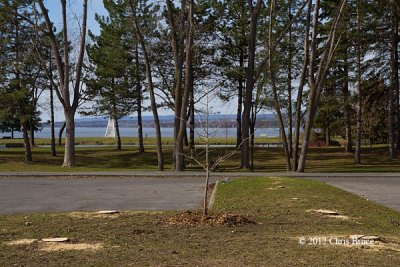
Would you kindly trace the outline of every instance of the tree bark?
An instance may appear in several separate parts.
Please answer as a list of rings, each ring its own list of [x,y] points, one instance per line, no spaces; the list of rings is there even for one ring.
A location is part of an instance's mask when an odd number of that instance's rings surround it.
[[[254,141],[255,127],[256,115],[254,109],[255,109],[254,105],[252,105],[251,112],[250,133],[250,140],[251,156],[251,160],[250,169],[253,173],[254,169],[254,146],[255,142]]]
[[[338,8],[337,14],[329,31],[327,40],[322,50],[323,51],[320,57],[318,67],[317,64],[317,49],[319,50],[317,37],[318,35],[317,26],[319,22],[319,7],[320,1],[316,0],[314,8],[314,13],[313,28],[311,44],[311,51],[309,65],[309,77],[308,77],[310,89],[308,101],[308,106],[306,118],[306,123],[304,131],[304,135],[302,143],[302,147],[297,172],[304,172],[311,135],[312,129],[320,98],[333,56],[337,46],[337,36],[336,36],[340,19],[347,2],[346,0],[342,0]]]
[[[25,153],[25,162],[32,162],[32,157],[31,146],[28,133],[28,127],[31,120],[27,121],[26,117],[25,108],[26,101],[25,96],[22,101],[18,99],[17,109],[21,128],[22,130],[24,143]],[[20,50],[21,50],[20,45],[20,40],[19,18],[18,9],[19,8],[15,7],[15,12],[14,16],[15,22],[15,41],[14,45],[15,53],[15,64],[23,62],[21,61]],[[16,64],[15,66],[15,80],[17,87],[18,92],[23,90],[22,85],[21,74],[20,69]]]
[[[326,142],[325,140],[326,144],[326,147],[329,147],[331,142],[331,138],[330,127],[328,127],[330,126],[326,127]]]
[[[55,127],[54,108],[54,97],[53,90],[53,86],[50,82],[50,106],[51,124],[51,156],[54,157],[56,156],[56,150],[55,133]]]
[[[288,118],[288,149],[289,157],[292,158],[293,156],[293,122],[292,101],[292,62],[293,58],[292,49],[292,25],[289,26],[288,35],[289,33],[288,40],[289,45],[288,50],[288,67],[287,65],[288,78],[287,82],[288,98],[287,112]],[[289,0],[288,5],[288,18],[290,22],[292,19],[292,14],[291,10],[292,6],[292,2],[293,1]]]
[[[185,79],[184,90],[181,105],[181,113],[179,114],[180,122],[178,134],[175,142],[176,146],[175,171],[184,171],[184,151],[183,147],[184,139],[184,135],[186,131],[186,116],[188,104],[188,100],[193,77],[192,76],[192,53],[194,29],[193,24],[193,15],[194,1],[192,0],[189,3],[188,28],[186,42],[186,48]]]
[[[189,104],[190,113],[189,118],[190,116],[190,125],[189,123],[190,128],[190,132],[189,145],[191,152],[191,156],[195,155],[194,154],[195,146],[195,110],[194,95],[194,91],[193,80],[192,78],[192,82],[190,96],[190,106]],[[193,73],[192,76],[193,77]]]
[[[237,119],[236,117],[237,125],[237,133],[236,144],[236,148],[240,148],[239,147],[242,142],[242,121],[241,119],[242,115],[243,95],[243,84],[244,82],[242,77],[240,77],[238,81],[238,93],[237,112]],[[244,53],[242,49],[241,50],[239,64],[241,71],[244,67]]]
[[[133,14],[133,25],[135,29],[137,37],[139,41],[142,48],[145,64],[147,80],[147,84],[150,97],[151,107],[153,115],[154,125],[156,133],[156,141],[158,164],[158,170],[163,172],[164,166],[164,162],[163,157],[161,135],[160,124],[159,119],[155,97],[154,90],[152,74],[149,57],[146,45],[141,31],[139,25],[137,18],[136,11],[136,1],[129,0],[130,7]]]
[[[391,9],[390,7],[391,13],[391,77],[390,75],[391,82],[391,86],[392,96],[394,100],[392,104],[392,119],[392,138],[390,146],[392,151],[390,154],[391,159],[396,157],[396,146],[400,143],[399,132],[399,73],[398,75],[399,68],[398,43],[399,45],[398,30],[398,14],[396,14],[396,10],[397,6],[394,0],[390,0]]]
[[[122,150],[121,140],[119,128],[118,118],[115,117],[114,120],[115,129],[116,133],[116,140],[117,150]]]
[[[346,47],[343,69],[344,67],[344,84],[342,90],[343,96],[345,127],[346,135],[346,139],[345,152],[348,153],[352,153],[353,151],[352,145],[353,143],[352,139],[351,120],[351,107],[350,103],[349,82],[349,77],[348,58],[348,54],[347,49]]]
[[[58,137],[58,145],[61,146],[62,144],[62,136],[64,131],[66,127],[66,123],[65,121],[59,130]]]
[[[174,17],[175,8],[171,0],[166,0],[167,12],[167,18],[170,30],[171,44],[173,49],[175,70],[174,85],[174,112],[175,116],[174,121],[174,135],[173,162],[173,169],[178,170],[176,165],[177,165],[176,159],[179,159],[180,144],[177,142],[181,124],[181,120],[184,120],[184,117],[181,117],[182,101],[182,87],[183,71],[184,49],[184,38],[185,14],[186,0],[181,0],[181,7],[178,28],[176,25]],[[179,165],[183,164],[180,161]]]
[[[294,161],[293,165],[296,172],[298,168],[299,150],[300,133],[301,119],[301,112],[303,92],[304,87],[305,83],[309,60],[309,41],[310,29],[311,19],[312,5],[312,1],[308,1],[308,6],[306,20],[306,30],[304,38],[304,60],[300,77],[299,81],[299,85],[297,99],[295,116],[295,136],[293,152],[293,157]]]
[[[32,117],[30,120],[29,118],[29,128],[30,138],[31,146],[35,146],[35,136],[34,125]]]
[[[257,27],[259,15],[263,1],[257,0],[256,6],[254,8],[252,1],[248,0],[249,4],[251,18],[250,25],[250,37],[248,53],[248,62],[246,74],[246,83],[245,94],[244,107],[242,117],[242,135],[241,158],[241,168],[248,169],[250,168],[249,157],[249,140],[250,118],[250,113],[252,102],[252,98],[255,80],[254,77],[255,61],[255,57],[257,37]]]
[[[25,122],[21,122],[21,125],[23,136],[25,151],[25,162],[32,162],[32,156],[31,147],[30,143],[29,138],[27,127],[27,123]]]
[[[75,143],[74,145],[75,139],[75,123],[74,118],[75,110],[68,110],[64,112],[65,116],[66,129],[65,138],[65,150],[64,154],[63,167],[71,167],[75,165]]]
[[[207,91],[206,98],[206,121],[205,125],[206,137],[205,139],[206,143],[205,154],[206,160],[205,164],[206,170],[206,176],[204,188],[203,205],[203,215],[206,216],[208,215],[208,189],[210,173],[211,168],[210,164],[209,153],[209,96]]]
[[[361,164],[361,146],[362,124],[362,99],[361,76],[361,45],[360,34],[361,36],[360,27],[361,24],[360,19],[360,5],[358,0],[357,1],[356,13],[357,11],[356,20],[357,33],[356,56],[356,77],[357,99],[357,114],[356,137],[355,160],[355,164]]]
[[[140,73],[139,53],[138,52],[138,45],[136,42],[135,47],[135,61],[136,69],[135,73],[136,79],[136,88],[137,100],[136,98],[137,104],[137,118],[138,137],[139,153],[144,153],[145,151],[144,147],[143,134],[142,113],[142,91]]]
[[[276,81],[274,61],[274,55],[276,51],[273,51],[274,44],[273,35],[273,30],[275,18],[274,19],[275,13],[275,0],[271,0],[270,7],[270,15],[268,39],[268,68],[269,68],[271,84],[274,102],[275,108],[277,114],[280,131],[281,132],[284,149],[285,155],[287,172],[291,170],[291,164],[288,140],[286,134],[283,118],[281,111],[281,107],[277,92]]]

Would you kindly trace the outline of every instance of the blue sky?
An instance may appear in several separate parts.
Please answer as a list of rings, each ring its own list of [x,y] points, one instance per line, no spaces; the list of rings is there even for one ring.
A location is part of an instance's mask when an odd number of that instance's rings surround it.
[[[103,15],[108,14],[103,5],[103,0],[88,0],[88,19],[87,23],[88,29],[95,33],[99,33],[99,27],[97,23],[94,18],[96,13]],[[54,23],[58,29],[60,29],[62,20],[61,15],[61,1],[57,0],[45,0],[44,3],[46,7],[49,11],[49,15],[51,19]],[[82,12],[82,0],[67,0],[67,12],[74,13],[79,17]]]

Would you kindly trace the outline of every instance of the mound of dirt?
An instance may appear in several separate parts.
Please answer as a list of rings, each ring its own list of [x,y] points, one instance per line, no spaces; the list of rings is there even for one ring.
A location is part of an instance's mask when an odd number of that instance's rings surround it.
[[[252,224],[256,223],[241,215],[228,213],[226,214],[215,214],[207,216],[203,216],[202,214],[188,211],[183,213],[176,215],[165,220],[165,223],[172,225],[186,225],[195,227],[198,226],[226,226],[231,227]]]

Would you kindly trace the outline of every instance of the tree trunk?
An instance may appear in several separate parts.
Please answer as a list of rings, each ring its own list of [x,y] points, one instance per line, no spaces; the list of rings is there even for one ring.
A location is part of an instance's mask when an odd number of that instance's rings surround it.
[[[53,86],[51,82],[50,85],[50,106],[51,124],[51,156],[54,157],[56,156],[56,149],[55,132],[55,127],[54,108],[54,99]]]
[[[131,0],[129,2],[133,16],[133,25],[135,29],[137,37],[142,47],[145,64],[147,80],[148,84],[147,84],[150,97],[151,107],[153,115],[154,125],[156,133],[156,141],[158,164],[158,170],[163,172],[164,166],[164,162],[163,158],[162,145],[160,125],[155,96],[154,91],[153,81],[152,74],[149,57],[143,35],[140,29],[136,14],[136,7]]]
[[[31,120],[26,121],[26,115],[24,109],[25,109],[26,99],[24,99],[23,102],[19,100],[18,107],[18,113],[23,136],[25,151],[25,162],[32,162],[32,157],[31,146],[28,133],[28,127]],[[15,7],[15,17],[14,15],[15,21],[15,41],[14,45],[15,53],[15,57],[14,59],[17,64],[22,62],[20,56],[20,50],[19,27],[19,18],[18,9],[19,8]],[[19,68],[15,66],[15,79],[17,83],[17,90],[22,91],[21,73]]]
[[[187,147],[189,146],[189,143],[187,131],[187,127],[185,127],[184,132],[184,146]]]
[[[190,103],[189,107],[190,111],[190,125],[189,123],[190,129],[190,136],[189,145],[191,152],[191,156],[195,155],[194,154],[195,146],[195,114],[194,99],[194,95],[193,78],[192,81],[190,96]]]
[[[140,70],[139,57],[138,48],[138,44],[136,44],[135,47],[135,60],[136,70],[135,74],[136,78],[136,84],[137,104],[137,118],[138,137],[139,153],[143,153],[145,152],[144,147],[143,135],[142,116],[142,90],[141,85]]]
[[[395,88],[396,96],[396,114],[397,116],[396,121],[397,125],[396,129],[397,137],[396,143],[396,147],[399,151],[400,147],[400,90],[399,69],[399,51],[398,47],[399,43],[400,39],[398,34],[394,36],[394,33],[399,33],[399,26],[400,20],[398,16],[396,18],[396,24],[392,26],[396,27],[395,28],[393,32],[393,38],[396,39],[395,41],[398,45],[394,46],[394,58],[395,56],[394,63],[394,70],[395,68],[394,75]]]
[[[274,55],[276,51],[273,51],[273,47],[275,47],[273,41],[273,33],[275,10],[275,0],[272,0],[270,4],[270,19],[269,23],[268,44],[268,68],[269,68],[271,84],[274,102],[275,108],[277,114],[280,132],[281,134],[284,148],[286,163],[287,172],[291,170],[291,165],[289,147],[288,140],[286,134],[283,118],[281,111],[281,108],[278,96],[276,84],[275,70],[274,61]]]
[[[254,119],[253,115],[254,116],[256,115],[252,114],[252,117],[253,117],[251,121],[253,121],[250,124],[250,142],[251,156],[251,160],[250,169],[252,173],[254,170],[254,138],[255,130]]]
[[[25,161],[28,162],[32,162],[32,156],[31,147],[30,143],[29,138],[27,127],[27,123],[21,122],[21,125],[23,136],[25,151]]]
[[[288,41],[289,45],[288,50],[288,64],[287,68],[288,76],[287,84],[288,96],[288,103],[287,108],[288,114],[287,112],[288,118],[288,149],[289,157],[292,158],[293,156],[293,122],[292,101],[292,62],[293,58],[292,51],[292,27],[290,24],[289,30],[289,34]],[[288,17],[290,22],[292,19],[292,15],[291,10],[292,6],[292,2],[293,1],[289,0],[288,7]]]
[[[390,1],[391,7],[391,67],[391,77],[390,75],[391,82],[391,86],[392,96],[394,99],[392,106],[393,109],[392,114],[393,118],[392,127],[392,131],[391,150],[392,150],[390,158],[396,158],[396,145],[400,143],[399,132],[399,80],[399,76],[398,72],[399,70],[398,43],[399,45],[398,38],[398,16],[396,13],[396,5],[394,0]]]
[[[243,79],[241,76],[238,81],[238,93],[237,112],[237,119],[236,117],[237,125],[237,133],[236,144],[236,148],[240,148],[239,147],[242,142],[242,119],[241,121],[242,114],[243,94]],[[239,62],[240,66],[240,70],[244,68],[244,55],[243,50],[241,50]]]
[[[342,89],[344,105],[344,114],[346,133],[346,139],[345,152],[348,153],[352,153],[353,151],[352,145],[353,141],[352,141],[351,120],[351,107],[350,102],[349,83],[349,79],[348,58],[348,54],[347,49],[346,47],[344,63],[343,69],[344,67],[344,85]]]
[[[66,123],[65,121],[59,130],[58,137],[58,145],[61,146],[62,144],[62,136],[64,131],[66,127]]]
[[[210,167],[209,152],[209,98],[208,93],[207,91],[206,98],[206,123],[205,127],[206,135],[206,139],[205,137],[206,143],[205,154],[206,160],[205,164],[206,170],[206,176],[204,188],[203,205],[203,215],[206,216],[208,215],[208,189],[210,173],[211,165]]]
[[[304,86],[306,79],[307,70],[309,59],[309,45],[310,25],[311,21],[312,1],[308,1],[308,5],[306,23],[306,32],[304,38],[304,60],[301,73],[299,84],[296,107],[295,118],[295,136],[293,154],[294,163],[293,164],[295,172],[298,168],[299,150],[300,133],[301,119],[301,112],[303,92]]]
[[[184,33],[186,6],[186,0],[181,0],[181,8],[179,18],[179,23],[180,24],[176,25],[174,17],[175,9],[173,2],[170,0],[166,0],[167,12],[167,18],[170,30],[171,42],[174,58],[175,71],[174,78],[174,115],[175,113],[174,122],[174,137],[173,160],[172,167],[174,170],[178,170],[176,165],[177,165],[176,159],[182,161],[178,154],[181,153],[180,144],[178,139],[178,135],[180,130],[181,122],[185,118],[181,117],[182,101],[182,87],[183,71],[184,49]],[[180,161],[179,165],[183,165]]]
[[[331,137],[330,128],[329,125],[326,129],[326,147],[329,147],[331,142]]]
[[[308,77],[310,89],[308,101],[308,107],[302,147],[297,172],[304,172],[305,168],[308,151],[314,120],[319,104],[320,98],[333,56],[338,44],[337,36],[337,31],[341,16],[348,1],[342,0],[340,4],[339,10],[335,18],[328,34],[328,38],[323,48],[323,51],[319,60],[319,65],[317,65],[317,49],[319,50],[317,37],[318,35],[317,26],[319,22],[319,7],[320,1],[316,0],[314,8],[314,16],[311,46],[311,51],[309,63],[309,77]]]
[[[141,99],[139,103],[139,98],[138,101],[138,112],[137,110],[138,116],[137,114],[138,118],[137,126],[138,128],[138,137],[139,153],[144,153],[145,151],[144,147],[143,132],[142,119],[141,108],[142,110],[141,103]]]
[[[74,117],[75,111],[70,109],[66,111],[64,111],[65,117],[66,130],[65,137],[65,149],[64,156],[63,167],[71,167],[75,166],[75,124]]]
[[[68,37],[67,0],[61,0],[62,28],[62,42],[58,41],[53,30],[53,25],[48,14],[48,11],[44,5],[42,0],[38,0],[38,4],[40,8],[47,30],[47,35],[50,42],[53,55],[56,63],[59,82],[61,89],[55,88],[58,98],[63,106],[66,122],[65,151],[64,156],[63,167],[71,167],[75,165],[75,129],[74,116],[79,104],[80,97],[82,96],[81,89],[82,70],[86,45],[87,13],[87,0],[82,0],[82,18],[80,26],[80,37],[78,50],[79,50],[75,67],[75,73],[73,91],[70,90],[70,71],[71,67],[70,62],[70,43]],[[60,51],[60,42],[62,45],[62,57]],[[52,73],[48,76],[51,77]]]
[[[356,137],[355,160],[355,164],[361,164],[361,142],[362,120],[362,99],[361,76],[361,46],[360,33],[361,35],[360,28],[361,23],[360,20],[360,12],[359,1],[357,0],[357,8],[356,6],[357,12],[357,34],[356,57],[356,81],[357,95],[358,93],[357,100],[357,116]]]
[[[119,128],[118,118],[114,118],[114,122],[116,134],[116,140],[117,150],[122,150],[121,140]]]
[[[190,88],[192,84],[192,69],[193,65],[192,58],[192,52],[194,31],[193,20],[194,5],[194,1],[191,0],[189,6],[188,25],[186,45],[185,82],[184,87],[183,98],[182,96],[180,119],[179,131],[175,142],[176,146],[175,171],[184,171],[184,151],[183,149],[184,135],[186,131],[186,115],[187,111]]]
[[[254,84],[255,82],[254,78],[255,58],[256,47],[257,37],[257,27],[259,15],[263,0],[258,0],[254,8],[252,1],[249,1],[250,12],[251,16],[250,29],[250,37],[248,53],[248,61],[246,75],[246,83],[245,94],[244,107],[242,117],[242,135],[241,158],[241,168],[248,169],[250,168],[249,157],[249,140],[250,118],[250,112],[252,104],[252,100]]]
[[[35,136],[34,125],[32,117],[29,121],[29,126],[30,138],[31,146],[35,146]]]

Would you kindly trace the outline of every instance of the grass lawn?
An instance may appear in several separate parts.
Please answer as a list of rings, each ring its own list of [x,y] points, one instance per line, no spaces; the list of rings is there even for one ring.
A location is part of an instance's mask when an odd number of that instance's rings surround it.
[[[307,180],[276,178],[239,179],[219,186],[213,215],[229,213],[243,216],[256,223],[230,227],[223,225],[208,225],[192,226],[184,224],[169,224],[165,222],[182,214],[177,212],[123,212],[119,215],[105,216],[95,216],[89,213],[21,214],[0,216],[0,266],[107,266],[356,266],[400,266],[400,213],[322,183]],[[60,250],[62,246],[45,246],[41,241],[30,244],[8,245],[4,243],[24,239],[38,239],[54,236],[64,236],[71,239],[64,249],[69,246],[76,248],[92,247],[92,249],[72,250]],[[347,240],[350,235],[377,235],[384,241],[371,245],[336,245],[336,240]],[[329,217],[308,211],[313,209],[328,209],[337,211],[348,219]],[[307,243],[303,246],[299,244],[299,237],[304,237]],[[311,239],[321,240],[321,244],[309,244]]]
[[[113,147],[93,147],[89,148],[77,147],[76,152],[76,160],[77,166],[74,168],[62,168],[63,154],[63,147],[57,147],[58,157],[50,157],[50,148],[46,147],[33,147],[33,163],[27,164],[24,161],[24,149],[20,148],[0,149],[0,172],[11,171],[27,172],[42,171],[69,172],[78,171],[120,171],[153,170],[157,170],[157,159],[155,147],[146,146],[146,153],[142,154],[138,153],[136,147],[123,147],[123,151],[118,151]],[[400,160],[389,160],[387,148],[383,146],[377,146],[372,148],[363,148],[362,157],[362,165],[354,165],[354,155],[351,153],[344,153],[342,148],[333,147],[329,148],[310,148],[309,156],[307,163],[306,172],[400,172]],[[262,172],[269,172],[286,171],[283,152],[282,148],[255,148],[255,171]],[[238,167],[240,160],[239,150],[234,156],[219,165],[218,171],[240,171]],[[172,157],[172,146],[166,146],[162,149],[164,150],[165,170],[171,169]],[[226,153],[226,149],[220,148],[212,148],[211,154],[214,159],[218,156]],[[195,163],[188,161],[187,170],[201,170]],[[201,148],[196,151],[201,152]]]

